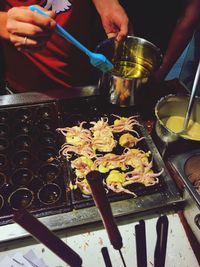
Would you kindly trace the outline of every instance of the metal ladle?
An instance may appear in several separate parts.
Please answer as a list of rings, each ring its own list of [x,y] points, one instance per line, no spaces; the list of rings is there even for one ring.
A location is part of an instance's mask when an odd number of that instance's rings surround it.
[[[183,125],[183,129],[179,132],[176,134],[180,135],[185,134],[187,132],[187,128],[189,123],[189,121],[191,114],[193,106],[195,99],[195,97],[199,88],[198,89],[198,85],[200,74],[200,59],[198,65],[196,72],[193,84],[190,97],[189,102],[187,109],[187,110]]]

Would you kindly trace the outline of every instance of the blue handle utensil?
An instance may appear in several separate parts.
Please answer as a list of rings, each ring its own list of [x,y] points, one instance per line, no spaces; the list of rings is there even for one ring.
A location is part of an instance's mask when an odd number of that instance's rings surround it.
[[[73,44],[78,48],[84,52],[90,59],[90,63],[95,67],[96,67],[102,71],[103,72],[107,72],[112,70],[113,68],[113,64],[102,54],[92,52],[89,50],[77,40],[62,27],[58,24],[56,24],[55,31],[56,32],[63,37]],[[48,17],[48,15],[44,12],[35,6],[32,5],[28,8],[32,11],[36,11],[37,13]]]

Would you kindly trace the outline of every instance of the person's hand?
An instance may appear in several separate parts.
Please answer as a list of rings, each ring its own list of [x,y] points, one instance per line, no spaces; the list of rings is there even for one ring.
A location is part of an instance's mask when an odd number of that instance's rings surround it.
[[[108,37],[109,38],[116,37],[117,40],[120,40],[127,35],[128,31],[128,18],[126,13],[122,6],[115,0],[109,0],[104,1],[100,0],[93,0],[94,3],[101,18],[102,24],[106,33]]]
[[[15,7],[10,9],[7,13],[7,20],[6,27],[9,34],[9,39],[18,50],[35,51],[43,47],[50,38],[56,23],[54,20],[55,16],[55,13],[42,8],[38,6],[38,7],[51,17],[46,17],[41,15],[36,12],[31,11],[26,7]]]

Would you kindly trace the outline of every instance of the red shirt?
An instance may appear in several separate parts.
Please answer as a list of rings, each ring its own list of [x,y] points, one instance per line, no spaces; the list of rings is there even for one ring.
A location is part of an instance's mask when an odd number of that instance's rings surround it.
[[[93,69],[89,63],[89,59],[86,55],[56,33],[54,33],[50,41],[48,41],[46,47],[36,53],[18,52],[12,43],[5,42],[3,43],[6,68],[6,79],[8,82],[9,86],[19,92],[34,91],[44,91],[46,90],[68,88],[72,86],[76,86],[90,84],[91,72]],[[56,21],[70,33],[87,47],[91,50],[91,36],[90,32],[91,22],[91,18],[90,14],[91,10],[90,1],[86,0],[42,0],[38,1],[30,0],[25,1],[7,0],[5,3],[5,11],[6,11],[15,6],[27,6],[35,4],[40,5],[48,9],[51,9],[57,13]]]

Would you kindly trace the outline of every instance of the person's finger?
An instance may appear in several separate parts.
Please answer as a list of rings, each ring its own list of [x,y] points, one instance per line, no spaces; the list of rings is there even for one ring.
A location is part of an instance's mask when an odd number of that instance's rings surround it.
[[[57,18],[56,17],[56,13],[53,11],[46,11],[46,14],[49,16],[53,19]]]
[[[10,38],[11,42],[16,46],[14,47],[29,46],[33,46],[38,44],[38,41],[35,40],[27,37],[28,36],[25,36],[21,37],[23,36],[14,35],[10,34]]]
[[[117,35],[118,34],[114,32],[112,33],[107,33],[107,37],[110,38],[115,38]]]
[[[29,9],[19,8],[14,7],[9,10],[7,14],[8,14],[8,27],[10,22],[15,21],[23,22],[29,24],[44,28],[54,28],[56,24],[56,23],[53,18],[49,17],[46,17],[36,12],[30,11]],[[45,10],[46,13],[53,16],[54,12],[53,13]],[[43,10],[44,12],[44,9]]]
[[[48,10],[44,8],[42,8],[42,7],[38,5],[33,5],[35,6],[39,9],[46,13],[47,15],[53,19],[55,19],[56,15],[56,13],[54,11]]]
[[[17,49],[19,48],[21,49],[32,50],[39,47],[40,48],[46,45],[46,41],[47,42],[49,38],[42,37],[39,37],[36,39],[29,38],[28,36],[23,36],[11,35],[10,37],[11,41]]]
[[[28,23],[16,21],[14,21],[7,24],[7,29],[10,34],[15,34],[21,36],[19,35],[28,36],[32,37],[30,36],[40,35],[44,34],[44,30],[40,27],[36,25]]]
[[[41,7],[42,6],[37,5],[33,5],[35,6],[39,9],[46,13],[47,15],[53,19],[55,19],[56,15],[57,14],[53,11],[50,11],[46,9]],[[29,7],[27,6],[21,6],[20,8],[27,10],[29,10]],[[37,13],[36,10],[35,12]]]
[[[125,37],[128,33],[128,21],[126,18],[121,25],[120,30],[117,35],[116,39],[119,41]]]

